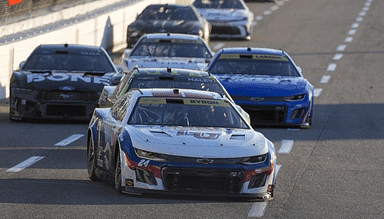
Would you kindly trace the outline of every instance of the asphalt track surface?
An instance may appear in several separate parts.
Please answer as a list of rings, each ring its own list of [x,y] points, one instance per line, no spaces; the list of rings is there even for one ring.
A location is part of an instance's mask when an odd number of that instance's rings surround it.
[[[255,128],[275,143],[278,163],[277,185],[274,200],[269,202],[249,202],[228,199],[163,196],[140,196],[120,195],[115,192],[112,184],[91,181],[87,178],[86,161],[86,123],[24,122],[12,122],[8,120],[8,104],[3,101],[0,105],[0,218],[247,218],[251,217],[274,218],[383,218],[384,206],[384,158],[384,115],[384,78],[382,72],[384,68],[384,15],[384,1],[378,0],[280,0],[274,3],[247,2],[248,6],[255,13],[256,20],[251,41],[221,40],[212,40],[210,46],[215,51],[223,47],[247,46],[285,49],[303,70],[304,74],[316,89],[313,124],[311,129],[269,128]]]

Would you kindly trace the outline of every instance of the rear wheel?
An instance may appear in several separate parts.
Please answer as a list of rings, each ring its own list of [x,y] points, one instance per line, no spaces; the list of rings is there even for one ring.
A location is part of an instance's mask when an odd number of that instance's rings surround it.
[[[95,181],[99,180],[95,173],[96,167],[96,162],[95,149],[93,139],[91,135],[88,140],[87,155],[88,176],[91,180]]]
[[[121,169],[120,148],[117,153],[118,153],[116,160],[115,173],[115,190],[120,193],[122,192],[122,187],[121,182],[122,184],[121,177]]]

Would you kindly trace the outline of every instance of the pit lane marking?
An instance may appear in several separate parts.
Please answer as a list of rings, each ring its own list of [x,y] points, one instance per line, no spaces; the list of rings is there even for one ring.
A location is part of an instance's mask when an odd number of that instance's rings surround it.
[[[55,144],[54,146],[66,146],[82,137],[83,136],[85,135],[83,134],[75,134]]]
[[[344,51],[346,49],[346,45],[340,45],[337,47],[337,51]]]
[[[28,167],[39,161],[45,157],[46,156],[33,156],[28,159],[17,165],[5,171],[8,172],[19,172]]]

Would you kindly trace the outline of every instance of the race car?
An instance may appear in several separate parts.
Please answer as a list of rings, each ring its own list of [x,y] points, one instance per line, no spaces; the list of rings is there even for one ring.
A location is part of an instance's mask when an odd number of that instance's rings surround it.
[[[148,68],[153,67],[168,67],[175,68],[198,69],[203,69],[213,56],[214,54],[204,40],[199,36],[188,34],[171,34],[169,33],[165,34],[160,33],[156,34],[146,34],[140,38],[138,42],[135,45],[133,49],[126,49],[120,60],[123,72],[130,72],[135,67],[144,67]]]
[[[206,70],[217,77],[237,104],[250,114],[252,126],[272,126],[276,125],[281,126],[291,126],[305,128],[310,128],[312,124],[314,97],[314,86],[303,76],[301,68],[297,66],[289,55],[285,51],[266,48],[223,48],[214,57]]]
[[[138,88],[180,88],[211,91],[216,92],[228,98],[234,104],[233,100],[225,89],[217,79],[212,75],[204,71],[193,70],[172,68],[135,68],[125,76],[117,86],[105,86],[102,92],[98,103],[100,108],[110,107],[122,96],[131,89]],[[246,119],[250,123],[250,115],[239,106],[235,104],[235,106]]]
[[[142,36],[147,33],[180,33],[196,35],[202,37],[208,45],[210,38],[211,26],[205,18],[201,16],[195,7],[191,5],[179,4],[151,4],[144,9],[137,17],[135,21],[128,26],[127,31],[127,48],[131,48],[138,40]]]
[[[104,49],[100,47],[80,45],[58,44],[51,45],[40,45],[35,48],[26,61],[21,62],[19,70],[13,72],[10,81],[10,106],[9,117],[11,120],[34,119],[47,119],[60,120],[64,119],[75,120],[90,120],[94,109],[97,105],[100,94],[104,86],[110,84],[118,74],[116,67]]]
[[[162,194],[197,195],[213,195],[268,200],[273,198],[275,185],[276,171],[276,155],[275,148],[272,142],[251,127],[228,99],[217,93],[213,92],[184,89],[133,89],[124,95],[110,108],[96,108],[89,124],[87,141],[88,175],[91,180],[103,180],[114,179],[115,189],[119,192],[131,194],[157,193]]]
[[[226,38],[233,38],[249,40],[251,39],[252,31],[253,29],[254,15],[249,9],[246,5],[243,0],[196,0],[192,3],[197,9],[208,21],[212,25],[211,33],[211,37]]]

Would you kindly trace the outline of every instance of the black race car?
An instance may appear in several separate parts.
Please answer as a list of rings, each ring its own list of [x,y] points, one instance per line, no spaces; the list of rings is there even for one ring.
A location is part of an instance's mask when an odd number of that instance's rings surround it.
[[[208,44],[210,38],[211,26],[207,20],[203,17],[200,14],[193,5],[165,4],[153,4],[146,7],[137,17],[135,21],[128,26],[127,33],[127,47],[130,48],[137,42],[140,37],[147,33],[180,33],[197,35],[203,38],[206,42]]]
[[[97,105],[100,94],[105,85],[110,85],[114,78],[119,76],[117,69],[107,53],[103,48],[94,46],[59,44],[61,45],[40,45],[32,52],[26,61],[20,63],[20,69],[13,72],[10,81],[10,108],[9,117],[11,120],[32,119],[52,119],[89,120],[92,115],[94,109]]]

